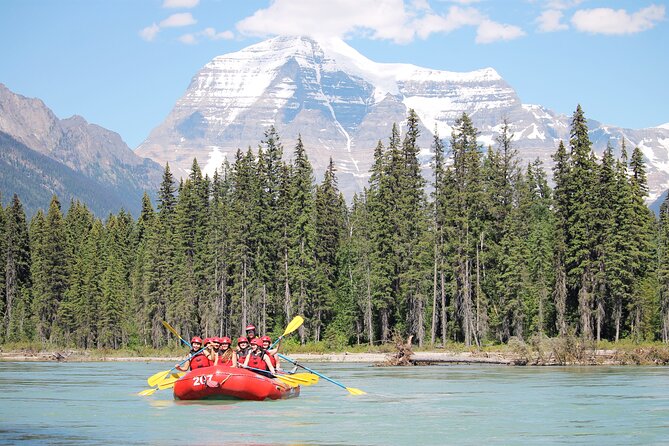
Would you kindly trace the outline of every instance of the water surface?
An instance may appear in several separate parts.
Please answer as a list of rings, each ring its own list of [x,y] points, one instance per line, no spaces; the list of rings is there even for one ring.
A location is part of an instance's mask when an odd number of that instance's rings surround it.
[[[136,396],[136,392],[147,388],[146,378],[154,373],[171,367],[173,363],[22,363],[0,362],[0,444],[89,444],[93,445],[142,444],[240,444],[399,445],[484,444],[488,445],[527,444],[669,444],[669,367],[592,367],[570,368],[485,366],[441,366],[402,368],[381,368],[360,364],[308,364],[314,369],[346,385],[367,391],[368,395],[356,396],[324,380],[315,386],[303,387],[301,397],[289,400],[258,402],[175,402],[169,389],[147,397]]]

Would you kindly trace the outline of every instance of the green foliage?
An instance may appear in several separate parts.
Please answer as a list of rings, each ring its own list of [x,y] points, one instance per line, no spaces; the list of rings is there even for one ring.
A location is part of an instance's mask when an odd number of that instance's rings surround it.
[[[647,177],[641,151],[635,147],[629,163],[624,141],[618,159],[610,146],[600,160],[593,155],[584,112],[579,106],[572,118],[569,144],[560,143],[554,156],[553,191],[539,161],[519,167],[510,124],[504,121],[495,145],[482,152],[472,120],[465,113],[455,121],[447,150],[435,131],[432,187],[429,196],[419,156],[420,122],[414,110],[409,112],[405,129],[393,124],[386,146],[378,141],[367,187],[347,205],[338,188],[335,165],[331,161],[318,185],[301,137],[286,162],[277,129],[268,128],[256,152],[238,150],[232,162],[221,165],[212,178],[204,175],[195,159],[188,176],[177,183],[166,165],[155,211],[147,193],[141,200],[142,212],[136,222],[125,210],[99,220],[82,202],[72,201],[64,217],[55,195],[47,212],[38,211],[28,224],[18,195],[0,213],[0,341],[61,345],[134,355],[157,349],[177,352],[178,342],[160,323],[167,319],[184,337],[226,335],[237,337],[250,322],[276,338],[295,315],[303,315],[306,323],[285,343],[292,351],[367,350],[391,340],[393,333],[412,338],[419,346],[440,344],[467,349],[509,343],[527,353],[552,350],[561,356],[570,345],[578,351],[597,340],[669,341],[669,201],[662,206],[658,223],[645,205]],[[555,335],[560,337],[546,348],[540,340]]]

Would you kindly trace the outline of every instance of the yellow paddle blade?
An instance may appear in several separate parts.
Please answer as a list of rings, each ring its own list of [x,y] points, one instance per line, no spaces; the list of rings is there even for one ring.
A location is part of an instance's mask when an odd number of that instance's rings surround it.
[[[152,389],[147,389],[142,391],[138,393],[138,395],[143,396],[148,396],[153,394],[154,393],[159,389],[157,388],[150,388]]]
[[[346,387],[346,389],[350,394],[355,395],[363,395],[367,393],[357,388],[352,388]]]
[[[295,316],[291,321],[286,328],[282,336],[282,337],[287,335],[291,333],[301,326],[303,324],[304,320],[301,316]]]
[[[171,379],[161,382],[158,386],[158,387],[160,390],[164,390],[173,387],[175,383],[178,379]]]
[[[164,370],[166,371],[161,371],[156,373],[147,379],[148,384],[153,387],[157,385],[160,382],[169,377],[170,370]]]
[[[319,379],[320,378],[316,375],[311,373],[297,373],[289,375],[292,377],[304,381],[311,383],[309,384],[314,384],[318,383]]]
[[[282,376],[278,376],[276,379],[292,387],[296,387],[302,385],[309,385],[293,379]]]

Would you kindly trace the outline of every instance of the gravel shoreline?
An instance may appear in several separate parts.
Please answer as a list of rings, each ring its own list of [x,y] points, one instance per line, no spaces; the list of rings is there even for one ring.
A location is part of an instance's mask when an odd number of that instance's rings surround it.
[[[558,359],[553,355],[541,356],[508,352],[472,352],[422,351],[413,353],[409,359],[409,365],[442,364],[487,364],[510,365],[540,365],[544,366],[577,365],[669,365],[669,349],[638,348],[633,351],[601,350],[584,350],[579,358]],[[180,362],[185,356],[164,357],[156,356],[137,357],[103,356],[98,352],[94,355],[82,351],[67,350],[38,352],[28,351],[0,351],[0,362],[20,361],[101,362]],[[328,353],[322,354],[288,353],[292,359],[301,362],[362,363],[378,365],[389,365],[388,361],[395,357],[395,353],[346,353]]]

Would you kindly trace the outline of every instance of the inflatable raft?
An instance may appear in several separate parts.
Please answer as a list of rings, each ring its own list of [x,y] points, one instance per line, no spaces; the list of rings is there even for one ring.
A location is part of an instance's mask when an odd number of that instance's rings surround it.
[[[280,381],[266,377],[245,369],[219,365],[201,368],[189,372],[174,383],[174,398],[178,400],[205,400],[236,399],[261,401],[267,399],[283,399],[299,396],[300,387],[292,387]]]

